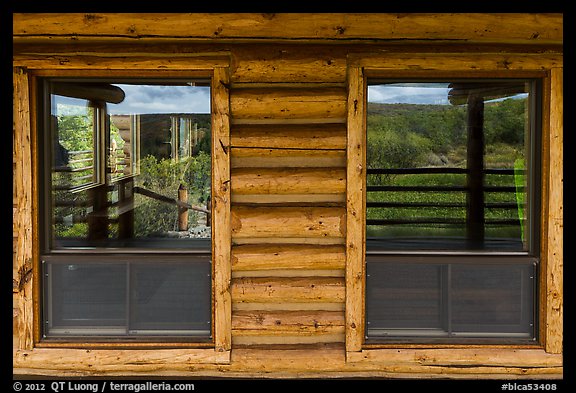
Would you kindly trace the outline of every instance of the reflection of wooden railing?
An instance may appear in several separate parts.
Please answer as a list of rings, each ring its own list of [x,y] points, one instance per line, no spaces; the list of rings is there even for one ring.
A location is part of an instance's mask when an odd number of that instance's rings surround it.
[[[94,181],[94,170],[95,164],[92,150],[80,150],[78,151],[68,151],[67,154],[68,161],[67,165],[61,165],[53,167],[53,171],[57,173],[70,173],[69,178],[62,178],[62,183],[58,184],[53,188],[56,190],[69,190],[78,187],[88,185]]]
[[[133,189],[134,192],[157,200],[163,202],[175,205],[181,208],[188,209],[201,212],[208,214],[210,213],[210,211],[202,207],[192,205],[184,201],[173,198],[168,197],[144,188],[137,186],[136,185]]]
[[[456,225],[466,225],[469,220],[465,218],[443,217],[433,216],[429,217],[414,217],[398,219],[366,219],[366,225],[433,225],[437,224]],[[450,193],[454,192],[467,193],[474,192],[468,185],[399,186],[391,185],[367,185],[367,192],[433,192]],[[437,208],[456,209],[470,209],[469,204],[461,202],[447,202],[443,201],[435,202],[395,202],[366,202],[367,208],[426,208],[433,209]],[[379,168],[366,170],[368,175],[401,175],[432,174],[457,174],[468,175],[469,171],[464,168],[404,168],[388,169]],[[515,194],[519,192],[525,192],[525,186],[503,186],[483,185],[479,192],[504,193]],[[513,210],[525,208],[525,202],[487,202],[483,204],[483,209],[506,209]],[[505,218],[501,219],[483,219],[484,225],[505,226],[518,226],[524,224],[520,218],[512,219]],[[524,171],[512,169],[483,169],[483,175],[499,175],[512,176],[525,173]]]

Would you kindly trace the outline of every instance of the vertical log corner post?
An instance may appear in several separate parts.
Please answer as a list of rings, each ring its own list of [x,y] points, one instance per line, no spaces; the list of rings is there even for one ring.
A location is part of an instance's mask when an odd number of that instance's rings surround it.
[[[13,291],[17,292],[18,300],[18,348],[22,350],[33,349],[34,341],[33,272],[33,191],[32,187],[33,181],[32,146],[29,83],[27,70],[16,66],[13,70],[13,151],[14,173],[14,187],[13,191],[16,201],[14,220],[14,227],[16,238],[16,255],[13,261]]]
[[[212,201],[211,205],[213,210],[212,241],[214,308],[214,319],[215,323],[213,331],[216,351],[222,352],[231,350],[231,316],[232,312],[231,299],[231,209],[230,164],[230,126],[229,69],[225,67],[216,67],[214,71],[212,82],[212,156]]]
[[[348,69],[347,138],[346,228],[346,311],[345,316],[346,326],[345,331],[347,352],[361,351],[364,337],[364,297],[365,275],[364,263],[365,245],[365,218],[366,178],[365,174],[366,158],[365,127],[366,118],[365,107],[365,85],[363,68],[351,65]]]
[[[544,290],[541,297],[544,303],[540,308],[544,314],[541,318],[543,322],[541,339],[544,343],[546,352],[560,354],[563,350],[562,342],[563,332],[563,194],[563,67],[552,67],[550,71],[550,90],[548,135],[545,135],[544,145],[548,145],[546,154],[548,163],[548,179],[544,183],[545,190],[543,189],[545,209],[543,216],[544,251],[542,257],[545,261],[540,282]]]

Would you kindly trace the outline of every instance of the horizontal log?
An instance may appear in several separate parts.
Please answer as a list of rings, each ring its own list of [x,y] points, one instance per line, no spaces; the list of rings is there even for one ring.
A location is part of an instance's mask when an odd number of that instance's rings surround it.
[[[122,370],[136,372],[158,372],[164,370],[190,370],[190,364],[228,364],[230,360],[230,351],[219,352],[212,349],[162,349],[148,350],[126,349],[120,350],[98,349],[73,349],[69,348],[61,349],[51,348],[37,349],[26,351],[18,351],[13,358],[14,368],[33,368],[38,370],[49,369],[84,371],[92,371],[95,367],[102,372]]]
[[[543,71],[553,67],[562,67],[564,57],[560,54],[492,54],[488,53],[478,54],[470,54],[466,53],[454,54],[429,53],[423,54],[362,54],[358,53],[349,56],[350,64],[360,67],[365,67],[367,76],[377,75],[385,70],[436,71],[472,71],[476,72],[480,70],[487,71],[508,71],[512,70]]]
[[[348,362],[369,362],[385,364],[397,363],[437,366],[471,366],[510,367],[562,367],[562,357],[555,354],[550,354],[541,349],[518,349],[480,348],[420,349],[396,349],[384,349],[364,350],[360,352],[347,352],[347,358]]]
[[[177,13],[102,13],[94,14],[72,13],[19,13],[13,15],[13,32],[15,43],[26,40],[49,41],[102,41],[113,39],[120,42],[173,40],[178,39],[195,40],[256,40],[260,41],[284,39],[307,41],[328,40],[332,42],[355,40],[444,40],[474,43],[562,43],[563,31],[563,14],[538,14],[518,13],[514,14],[466,13],[415,13],[411,14],[371,13],[284,13],[273,14],[253,13],[215,13],[211,14]]]
[[[345,304],[339,301],[340,302],[333,302],[291,303],[281,303],[259,302],[236,302],[232,304],[232,312],[241,311],[287,311],[292,310],[296,311],[311,310],[320,311],[318,310],[329,311],[339,311],[343,312]]]
[[[232,226],[232,238],[264,237],[279,238],[286,237],[301,238],[342,238],[345,233],[345,222],[346,212],[344,208],[303,207],[299,208],[287,207],[243,207],[237,206],[231,208]]]
[[[231,168],[255,168],[259,167],[266,168],[301,167],[311,168],[326,167],[346,167],[346,157],[345,150],[335,150],[295,149],[256,148],[231,148]]]
[[[230,99],[230,107],[232,119],[296,119],[301,118],[310,119],[319,118],[323,119],[342,118],[346,117],[346,90],[341,88],[306,89],[296,88],[287,88],[283,89],[239,89],[233,90]]]
[[[201,70],[208,70],[213,67],[227,67],[230,63],[229,54],[224,54],[220,55],[208,54],[204,57],[195,54],[191,56],[174,54],[174,57],[138,56],[128,56],[120,54],[105,56],[101,56],[94,54],[79,55],[71,53],[61,54],[42,56],[44,55],[19,55],[14,57],[14,65],[22,66],[31,69],[87,70],[126,70],[128,69],[142,71],[147,70],[160,70],[164,71],[173,70],[184,70],[188,71]]]
[[[239,57],[233,76],[233,81],[250,82],[275,82],[280,83],[293,82],[297,83],[308,82],[325,82],[339,83],[345,80],[346,76],[346,59],[344,55],[337,56],[334,52],[330,53],[326,53],[326,48],[320,49],[316,48],[315,53],[311,53],[301,46],[298,50],[303,53],[299,55],[281,53],[283,58],[269,58],[263,56],[262,52],[257,55],[259,57],[245,58]],[[275,56],[278,51],[274,51]]]
[[[383,355],[397,351],[398,355],[393,358],[396,360],[380,363],[358,362],[349,361],[365,352],[347,352],[344,360],[340,348],[335,347],[323,349],[273,349],[253,350],[246,348],[239,348],[233,351],[231,358],[231,364],[246,364],[248,368],[261,372],[271,372],[278,370],[290,371],[301,377],[303,373],[310,373],[331,370],[338,370],[351,376],[376,376],[392,378],[425,378],[429,377],[478,379],[489,378],[524,378],[536,375],[550,377],[561,375],[563,369],[559,366],[555,366],[538,368],[509,366],[490,366],[474,360],[465,366],[459,366],[424,365],[420,364],[418,357],[428,358],[433,356],[439,349],[421,349],[415,359],[414,353],[401,349],[386,350]],[[469,349],[467,359],[474,359],[474,349]],[[494,349],[494,353],[504,353],[511,350],[503,349]],[[517,355],[521,360],[523,351],[518,351]],[[557,359],[562,359],[557,354]]]
[[[328,333],[324,334],[306,335],[301,334],[267,335],[262,334],[256,335],[232,335],[232,343],[237,347],[244,347],[251,346],[251,347],[280,345],[283,346],[292,345],[294,346],[328,344],[343,343],[345,338],[344,333]]]
[[[344,302],[345,290],[343,278],[323,277],[317,277],[299,278],[295,277],[285,278],[258,277],[256,278],[240,278],[232,280],[232,301],[238,303],[249,303],[253,302],[266,303],[325,303]]]
[[[281,169],[271,168],[246,168],[244,169],[236,169],[231,172],[231,189],[232,193],[247,195],[254,194],[334,194],[345,193],[346,189],[346,172],[344,168],[285,168]]]
[[[312,277],[310,276],[319,277],[345,277],[345,269],[336,269],[332,270],[326,269],[319,270],[301,269],[271,269],[269,270],[240,270],[232,271],[232,278],[257,277]]]
[[[245,195],[233,194],[231,198],[233,204],[254,204],[264,206],[310,206],[315,205],[327,207],[328,206],[342,206],[345,202],[345,194],[270,194],[259,194]]]
[[[345,266],[345,247],[336,245],[304,245],[264,244],[262,245],[244,245],[232,247],[232,271],[271,270],[283,269],[302,270],[316,269],[317,270],[328,270],[343,269]]]
[[[232,317],[232,335],[240,336],[277,335],[316,335],[340,333],[344,333],[344,316],[343,312],[335,311],[236,311]]]
[[[329,124],[250,124],[234,125],[231,130],[231,141],[232,149],[237,148],[255,148],[313,150],[331,150],[335,149],[342,150],[346,149],[346,124]]]

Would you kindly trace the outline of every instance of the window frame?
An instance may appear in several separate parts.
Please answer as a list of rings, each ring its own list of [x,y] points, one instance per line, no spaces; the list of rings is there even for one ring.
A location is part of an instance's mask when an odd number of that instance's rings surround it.
[[[391,79],[365,77],[365,85],[366,109],[368,87],[382,83],[413,82],[429,83],[438,82],[514,81],[530,83],[529,120],[529,134],[525,146],[529,155],[527,171],[530,178],[526,195],[529,201],[528,212],[529,221],[526,227],[528,242],[526,250],[516,250],[510,251],[489,249],[448,249],[444,250],[411,248],[403,249],[386,249],[381,246],[370,246],[370,240],[366,238],[365,264],[389,264],[401,260],[409,264],[420,263],[439,266],[449,270],[453,267],[492,265],[496,263],[506,266],[511,264],[518,267],[533,265],[534,269],[523,283],[524,290],[520,295],[522,300],[521,313],[531,313],[527,321],[535,335],[538,330],[538,296],[537,298],[540,254],[540,223],[538,219],[540,215],[540,169],[542,96],[541,78],[521,78],[510,77],[488,78],[484,76],[443,79],[431,77],[426,79],[418,78]],[[441,296],[445,297],[439,317],[448,330],[445,337],[435,337],[424,334],[403,336],[369,335],[367,313],[365,321],[366,332],[364,340],[367,345],[372,345],[394,343],[435,344],[517,344],[533,345],[538,338],[518,337],[514,338],[505,332],[497,333],[491,338],[479,331],[475,334],[479,337],[467,337],[467,333],[453,333],[449,327],[452,323],[450,302],[445,301],[452,297],[452,290],[444,284],[439,288]],[[365,302],[369,305],[368,292],[368,275],[366,279]],[[527,293],[531,295],[531,299],[526,299]],[[366,138],[365,145],[368,150],[368,142]],[[367,209],[366,200],[363,207]],[[452,275],[444,273],[443,277]],[[368,131],[366,124],[365,137]]]
[[[550,312],[550,291],[557,292],[558,284],[552,275],[562,267],[562,260],[555,257],[561,250],[561,242],[554,238],[548,239],[548,232],[556,230],[546,216],[546,212],[559,210],[552,204],[559,201],[550,199],[552,194],[551,149],[554,134],[561,133],[561,105],[558,111],[552,107],[552,103],[561,104],[562,96],[561,82],[562,74],[562,57],[548,56],[534,56],[527,54],[501,55],[490,53],[458,54],[454,53],[359,53],[348,56],[347,69],[348,102],[347,197],[346,272],[346,344],[347,360],[353,362],[366,361],[368,356],[383,356],[385,348],[443,348],[447,346],[467,348],[476,347],[476,343],[462,344],[433,344],[367,343],[365,335],[366,241],[365,223],[366,215],[366,141],[367,79],[425,79],[474,78],[526,78],[542,80],[542,129],[540,145],[542,160],[539,168],[534,168],[541,174],[540,199],[539,247],[541,251],[541,265],[536,298],[539,304],[537,317],[539,329],[536,333],[537,341],[534,345],[521,345],[483,344],[482,348],[513,348],[538,349],[556,353],[561,350],[561,313]],[[560,338],[556,339],[551,332],[557,334],[560,328]]]
[[[33,298],[24,308],[26,316],[20,348],[24,349],[43,348],[65,348],[78,347],[96,349],[150,347],[148,348],[185,349],[196,351],[201,362],[228,363],[231,346],[231,306],[230,281],[231,277],[230,256],[231,233],[230,229],[230,161],[229,157],[230,135],[229,115],[230,111],[229,84],[230,55],[227,51],[222,53],[196,54],[192,59],[176,59],[168,67],[162,58],[143,63],[137,58],[128,57],[119,63],[114,59],[104,58],[87,66],[79,66],[74,61],[70,64],[60,62],[54,63],[49,59],[22,66],[15,62],[15,81],[22,80],[18,89],[26,89],[30,94],[18,105],[25,105],[30,115],[30,122],[24,131],[28,133],[31,141],[31,165],[33,181],[30,196],[31,203],[33,207],[31,244],[32,258],[30,270]],[[181,342],[170,340],[159,342],[133,342],[129,341],[97,342],[88,341],[76,342],[52,342],[42,339],[42,265],[40,256],[42,249],[40,232],[45,230],[39,210],[42,187],[42,167],[39,154],[43,142],[39,132],[42,123],[37,114],[42,101],[40,78],[92,78],[115,79],[205,79],[210,81],[212,117],[212,227],[213,235],[211,244],[212,266],[211,297],[212,332],[210,342]]]

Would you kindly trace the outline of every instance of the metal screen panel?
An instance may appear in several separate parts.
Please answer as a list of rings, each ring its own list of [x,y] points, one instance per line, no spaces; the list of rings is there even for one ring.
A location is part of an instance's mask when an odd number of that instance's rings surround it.
[[[409,338],[418,339],[434,337],[453,341],[463,338],[482,338],[500,340],[520,339],[529,341],[535,339],[535,300],[537,263],[533,257],[484,257],[480,258],[456,256],[448,257],[413,257],[374,256],[368,259],[366,285],[366,332],[369,339]]]
[[[110,262],[98,257],[51,256],[44,264],[44,320],[45,326],[44,333],[46,337],[106,337],[182,336],[209,337],[211,330],[211,265],[209,257],[165,257],[162,262],[138,261],[142,257],[124,258],[117,262]]]

